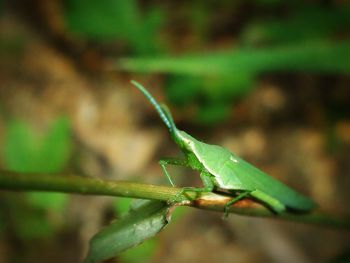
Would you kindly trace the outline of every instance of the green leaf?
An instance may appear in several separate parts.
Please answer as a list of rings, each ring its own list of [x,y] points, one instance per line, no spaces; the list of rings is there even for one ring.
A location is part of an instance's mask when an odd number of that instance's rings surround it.
[[[192,103],[200,92],[203,82],[201,78],[184,75],[175,75],[168,78],[166,87],[166,91],[167,99],[177,106],[184,106],[185,104]]]
[[[101,261],[115,256],[127,249],[139,244],[145,240],[154,236],[169,223],[167,216],[170,207],[164,202],[156,201],[147,201],[137,208],[133,209],[125,216],[103,229],[93,237],[91,241],[88,255],[85,261],[87,263],[91,263]]]
[[[122,259],[122,262],[130,263],[149,262],[157,247],[159,240],[155,238],[147,240],[138,246],[127,250],[120,254],[120,258]]]
[[[262,74],[293,72],[311,73],[348,74],[350,70],[350,41],[333,42],[324,40],[313,40],[286,44],[271,47],[249,48],[236,48],[230,50],[199,54],[189,54],[175,57],[171,56],[158,56],[138,58],[125,58],[117,61],[116,68],[137,72],[151,73],[155,72],[172,74],[166,89],[168,99],[173,103],[184,108],[188,105],[198,109],[196,120],[202,124],[210,125],[222,121],[229,116],[230,107],[234,101],[245,95],[255,87],[254,82],[256,78]]]
[[[57,172],[63,169],[69,157],[71,145],[70,140],[70,132],[68,120],[65,118],[57,118],[52,124],[49,130],[44,134],[40,134],[25,123],[20,121],[12,121],[7,126],[4,150],[4,163],[7,168],[19,172]]]
[[[26,193],[27,201],[33,206],[37,208],[45,209],[58,212],[62,212],[64,209],[68,200],[68,196],[69,195],[60,193],[40,192],[33,192],[29,193]]]
[[[31,207],[23,206],[15,202],[11,202],[9,205],[11,206],[10,213],[11,223],[13,226],[17,237],[22,240],[28,241],[36,238],[40,238],[49,237],[53,234],[55,229],[55,225],[50,221],[46,213],[42,210],[32,209]]]
[[[43,163],[41,165],[46,172],[57,172],[63,169],[68,160],[71,148],[70,137],[70,130],[68,118],[62,117],[55,120],[44,138],[43,137],[42,146],[40,150],[40,154],[41,160],[46,161]]]
[[[163,11],[156,7],[151,7],[150,10],[140,10],[138,0],[106,0],[102,1],[88,0],[65,0],[65,6],[64,13],[65,21],[69,30],[81,36],[91,40],[102,42],[109,42],[117,39],[124,40],[137,54],[150,54],[158,51],[158,48],[156,39],[164,20]]]
[[[230,108],[228,104],[220,103],[211,103],[213,104],[203,105],[198,112],[196,118],[196,120],[202,124],[207,125],[212,125],[221,121],[222,121],[228,117]]]
[[[39,134],[39,132],[32,128],[27,124],[21,121],[13,121],[8,123],[6,131],[6,135],[4,149],[4,163],[7,168],[19,172],[45,172],[52,173],[57,172],[63,169],[67,162],[70,154],[71,147],[69,123],[67,118],[62,117],[54,120],[49,129],[43,134]],[[27,200],[32,206],[43,209],[48,209],[59,212],[63,210],[67,200],[67,195],[58,193],[26,193]]]
[[[117,68],[131,71],[144,72],[158,72],[176,74],[185,74],[195,76],[217,76],[234,75],[238,76],[243,73],[246,77],[250,74],[256,75],[260,73],[277,72],[294,72],[333,73],[343,74],[349,72],[350,68],[350,41],[335,42],[319,41],[306,42],[263,48],[244,48],[204,54],[191,54],[175,57],[129,58],[119,59],[117,63]]]
[[[325,39],[328,37],[338,35],[343,32],[347,32],[350,25],[350,7],[343,6],[336,8],[322,7],[317,5],[295,10],[295,14],[291,15],[291,17],[281,20],[282,19],[275,19],[267,22],[263,21],[259,21],[246,27],[241,37],[242,42],[249,44],[275,43],[287,43],[303,41],[314,39]]]
[[[113,204],[113,208],[115,212],[119,215],[124,215],[129,211],[131,202],[134,200],[130,198],[116,198]]]
[[[38,141],[35,137],[31,129],[25,123],[18,121],[11,121],[7,126],[5,141],[3,150],[4,152],[4,163],[7,168],[15,171],[22,172],[34,172],[36,166],[38,151],[37,149]]]

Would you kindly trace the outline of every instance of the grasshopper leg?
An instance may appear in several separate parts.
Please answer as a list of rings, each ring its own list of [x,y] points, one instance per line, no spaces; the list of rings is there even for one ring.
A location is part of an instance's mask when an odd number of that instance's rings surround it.
[[[279,214],[285,211],[286,209],[285,205],[280,202],[280,201],[266,193],[260,190],[255,190],[251,192],[250,191],[250,195],[260,201],[261,201],[271,208],[275,213]]]
[[[224,218],[227,218],[228,216],[229,211],[229,207],[236,202],[247,196],[251,193],[250,191],[246,191],[242,193],[241,193],[237,196],[226,203],[224,209]]]
[[[252,191],[246,191],[240,194],[236,197],[227,202],[225,206],[225,213],[224,218],[228,217],[229,208],[232,204],[243,198],[247,196],[249,196],[253,197],[262,202],[272,209],[275,213],[279,214],[285,211],[285,206],[278,200],[272,197],[264,192],[260,190],[254,190]]]
[[[203,192],[212,192],[214,188],[214,184],[212,180],[212,176],[207,172],[206,171],[202,171],[200,174],[204,187],[203,188],[191,187],[183,187],[180,192],[176,195],[175,200],[177,200],[181,195],[185,195],[185,194],[187,191],[200,193]]]
[[[188,166],[188,162],[186,159],[168,158],[163,158],[159,160],[159,163],[164,173],[172,186],[175,187],[175,184],[174,184],[172,179],[166,168],[166,165],[173,165],[184,166]]]

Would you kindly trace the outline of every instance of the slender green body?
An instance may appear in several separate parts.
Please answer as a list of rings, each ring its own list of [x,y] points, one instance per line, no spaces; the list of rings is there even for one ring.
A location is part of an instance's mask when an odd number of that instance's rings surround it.
[[[149,100],[156,109],[169,130],[171,137],[178,145],[185,155],[185,159],[171,159],[169,158],[160,160],[160,164],[172,184],[172,180],[166,169],[165,165],[169,164],[187,166],[200,172],[200,175],[205,188],[184,188],[184,191],[188,190],[195,191],[211,191],[215,188],[224,189],[232,192],[236,196],[226,205],[228,206],[247,195],[260,201],[268,206],[277,213],[281,213],[287,209],[302,211],[308,211],[312,209],[316,206],[312,200],[306,197],[248,163],[226,149],[220,146],[207,144],[199,141],[183,131],[177,129],[171,116],[170,112],[165,105],[159,105],[146,89],[133,80],[132,82]]]
[[[190,150],[207,171],[211,174],[214,181],[214,185],[220,188],[230,190],[235,190],[252,191],[259,190],[267,194],[281,202],[285,206],[298,210],[307,211],[315,207],[315,203],[308,198],[298,193],[289,187],[253,166],[221,146],[207,144],[199,141],[181,130],[180,132],[181,136],[188,141]]]

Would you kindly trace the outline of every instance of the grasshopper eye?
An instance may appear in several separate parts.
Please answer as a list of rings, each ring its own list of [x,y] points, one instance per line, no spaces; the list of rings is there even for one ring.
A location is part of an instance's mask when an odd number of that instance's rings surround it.
[[[186,144],[191,148],[192,148],[194,144],[193,141],[187,141]]]
[[[232,162],[237,163],[238,163],[238,161],[235,157],[231,156],[230,159]]]

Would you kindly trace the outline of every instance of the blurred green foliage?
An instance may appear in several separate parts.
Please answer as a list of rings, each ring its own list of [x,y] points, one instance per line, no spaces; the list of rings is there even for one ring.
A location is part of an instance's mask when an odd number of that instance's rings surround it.
[[[146,72],[159,72],[175,74],[181,74],[198,77],[210,75],[217,76],[216,83],[229,77],[233,80],[238,79],[231,84],[241,85],[250,79],[248,76],[255,77],[258,73],[279,72],[299,72],[330,73],[347,74],[350,70],[349,52],[350,46],[350,41],[335,42],[323,41],[317,41],[315,42],[306,42],[295,44],[263,48],[242,48],[206,54],[193,54],[174,57],[169,56],[165,57],[140,58],[120,59],[118,66],[125,69]],[[220,77],[226,75],[226,78]]]
[[[225,119],[228,115],[232,102],[245,95],[254,87],[253,82],[260,74],[276,72],[298,72],[344,74],[350,73],[350,41],[337,42],[316,41],[262,48],[240,48],[216,53],[187,55],[179,57],[139,58],[121,59],[118,66],[132,71],[169,73],[174,76],[169,78],[166,90],[168,97],[175,105],[198,105],[197,119],[202,123],[211,124]]]
[[[322,39],[336,36],[346,34],[350,25],[350,7],[342,7],[331,9],[319,6],[307,6],[294,13],[285,20],[281,19],[269,19],[269,21],[260,21],[249,24],[242,33],[241,40],[244,44],[249,45],[273,44],[273,45],[285,43],[298,42],[302,42],[312,40]]]
[[[37,172],[44,173],[53,173],[61,171],[67,163],[70,153],[71,147],[69,121],[65,118],[59,118],[54,121],[49,129],[45,133],[40,134],[25,123],[20,121],[12,121],[7,124],[6,134],[3,152],[4,165],[8,169],[19,172],[24,172],[33,173]],[[8,208],[11,212],[12,222],[17,233],[22,238],[32,238],[50,235],[54,230],[54,225],[49,222],[47,216],[53,213],[59,214],[63,212],[67,199],[67,195],[56,193],[44,193],[34,192],[25,194],[26,198],[25,204],[15,201],[9,203]]]
[[[51,173],[60,171],[68,161],[70,149],[70,139],[69,124],[67,118],[59,118],[54,121],[48,131],[43,134],[39,134],[29,126],[23,122],[19,121],[13,121],[7,124],[6,138],[4,146],[4,161],[8,169],[9,169],[19,172],[43,172]]]
[[[347,31],[350,26],[350,7],[342,5],[327,6],[321,3],[310,4],[303,1],[286,2],[275,0],[256,0],[248,4],[244,1],[195,1],[178,4],[178,10],[171,10],[177,15],[179,24],[170,23],[169,6],[151,2],[147,3],[134,0],[107,0],[101,1],[65,0],[65,18],[69,30],[88,40],[111,42],[118,40],[124,42],[137,57],[118,61],[117,67],[126,70],[140,72],[159,72],[169,74],[166,83],[166,95],[173,104],[184,107],[192,106],[195,110],[195,119],[202,124],[213,124],[224,120],[229,116],[232,104],[247,94],[255,87],[254,83],[257,77],[263,74],[275,72],[298,72],[340,74],[347,74],[350,70],[350,44]],[[185,34],[191,38],[187,51],[202,49],[218,35],[217,29],[221,26],[230,27],[239,22],[240,26],[235,28],[234,48],[228,46],[226,50],[174,56],[168,55],[160,43],[159,35],[168,41],[167,46],[177,45],[169,34],[175,31],[161,32],[168,27],[177,29],[187,26]],[[239,12],[242,8],[247,12],[244,18]],[[254,10],[254,5],[264,11]]]
[[[100,1],[88,0],[65,0],[65,13],[66,23],[70,31],[91,40],[99,42],[113,41],[117,40],[125,42],[131,50],[137,54],[147,54],[159,52],[161,48],[158,39],[160,29],[163,23],[164,19],[162,10],[155,6],[146,11],[144,11],[142,16],[138,6],[138,1],[134,0],[104,0]]]
[[[57,225],[50,221],[48,215],[48,210],[40,209],[28,203],[21,200],[11,199],[13,200],[7,200],[7,211],[10,211],[6,218],[10,218],[11,222],[11,227],[17,238],[21,240],[30,240],[40,238],[51,237],[54,233]],[[47,196],[43,196],[44,199]],[[7,222],[8,225],[8,219]]]
[[[231,107],[238,99],[247,94],[255,87],[254,82],[261,74],[280,72],[299,72],[337,74],[348,74],[350,70],[350,43],[347,39],[347,30],[350,26],[350,7],[327,8],[321,5],[309,5],[296,2],[287,15],[258,19],[243,26],[237,40],[238,45],[231,49],[226,50],[177,56],[138,57],[118,60],[117,67],[125,70],[148,73],[156,72],[169,74],[166,84],[166,93],[168,98],[173,104],[184,107],[190,105],[196,109],[196,120],[203,124],[212,124],[222,121],[229,116]],[[211,2],[198,4],[198,8],[192,11],[194,35],[198,36],[203,39],[208,37],[208,28],[212,24],[209,20],[213,15]],[[269,1],[271,5],[279,6],[281,1]],[[234,5],[221,1],[221,8],[225,5]],[[261,4],[266,4],[263,0]]]

